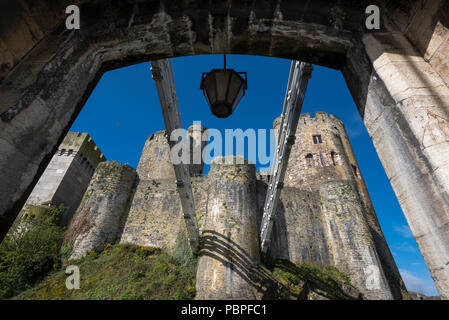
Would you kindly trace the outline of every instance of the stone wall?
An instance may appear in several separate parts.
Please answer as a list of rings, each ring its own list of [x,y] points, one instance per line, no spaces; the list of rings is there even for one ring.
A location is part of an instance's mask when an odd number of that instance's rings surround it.
[[[324,266],[333,265],[349,276],[352,284],[369,299],[401,299],[405,288],[393,258],[383,261],[379,253],[379,244],[374,239],[364,212],[365,208],[353,183],[344,180],[323,182],[317,192],[288,187],[283,188],[280,199],[273,227],[272,240],[268,253],[270,259],[287,259],[296,264],[307,263]],[[257,184],[257,203],[259,214],[259,221],[263,212],[267,183],[261,180]]]
[[[319,205],[321,200],[316,193],[289,187],[282,189],[277,211],[274,222],[271,241],[268,253],[271,259],[286,259],[296,264],[309,263],[320,266],[332,265],[330,258],[331,252],[326,237],[325,221]],[[259,182],[257,191],[259,216],[263,215],[263,204],[265,201],[266,189],[267,185]]]
[[[50,202],[56,205],[63,204],[66,208],[63,213],[61,223],[64,227],[68,225],[84,194],[96,167],[101,162],[106,160],[104,156],[87,133],[69,132],[58,148],[58,150],[51,160],[26,202],[25,206],[30,205],[38,205],[45,202]]]
[[[200,252],[196,283],[197,299],[255,299],[256,295],[250,279],[250,268],[260,263],[256,202],[256,185],[255,166],[245,161],[245,164],[232,164],[237,158],[228,159],[219,156],[212,161],[208,177],[209,181],[209,197],[207,205],[208,211],[205,221],[205,227],[202,237],[202,246]]]
[[[120,238],[124,223],[126,220],[129,208],[129,204],[138,178],[134,169],[126,165],[122,165],[115,162],[102,162],[97,168],[80,205],[70,225],[65,238],[64,246],[73,246],[72,254],[69,259],[78,259],[82,257],[91,250],[102,250],[106,243],[116,243]]]
[[[150,179],[154,180],[163,179],[170,179],[175,181],[175,173],[170,158],[170,148],[167,139],[165,130],[162,130],[150,135],[146,142],[142,152],[140,160],[137,168],[137,172],[141,180]]]
[[[146,246],[171,249],[175,246],[177,238],[181,231],[186,231],[179,195],[174,180],[141,180],[136,189],[120,242],[137,244]],[[206,178],[192,178],[192,186],[194,197],[195,208],[200,229],[202,229],[202,222],[206,213],[208,192]]]
[[[143,149],[137,170],[140,180],[133,197],[128,218],[126,222],[120,242],[138,244],[148,246],[172,249],[175,245],[180,232],[186,232],[179,195],[176,188],[174,168],[170,158],[170,148],[164,131],[159,131],[148,138]],[[188,128],[185,139],[182,143],[187,151],[186,158],[190,160],[188,166],[191,179],[198,222],[201,224],[206,211],[205,207],[208,195],[207,190],[207,179],[201,177],[204,164],[202,155],[207,139],[207,129],[200,125],[194,124]]]
[[[395,298],[400,298],[405,288],[399,272],[380,226],[365,183],[348,136],[343,123],[338,117],[321,112],[317,112],[313,118],[308,114],[301,114],[295,136],[296,140],[291,151],[289,163],[284,181],[285,185],[314,193],[318,193],[322,184],[331,181],[340,180],[347,181],[354,186],[361,200],[363,208],[359,213],[363,214],[372,237],[375,243],[376,250],[383,267],[387,271],[388,281]],[[277,133],[281,118],[277,118],[272,124]]]
[[[385,29],[374,34],[366,34],[362,40],[374,72],[369,82],[371,87],[370,96],[364,98],[364,122],[372,138],[399,202],[440,294],[447,299],[449,295],[449,167],[446,155],[449,151],[449,123],[447,117],[449,106],[449,92],[447,68],[449,61],[447,47],[449,40],[449,17],[447,13],[447,1],[429,1],[420,7],[417,3],[410,3],[401,10],[386,18]]]
[[[342,70],[347,83],[428,266],[440,293],[449,298],[449,219],[449,168],[446,155],[448,151],[447,116],[449,91],[448,68],[449,19],[446,1],[399,1],[381,0],[375,1],[381,8],[381,30],[365,30],[365,9],[372,1],[340,1],[318,0],[311,2],[269,0],[264,2],[208,2],[195,0],[180,4],[169,1],[152,2],[99,0],[94,2],[86,0],[64,1],[53,4],[49,2],[2,1],[0,5],[0,140],[0,169],[4,183],[0,187],[0,239],[4,236],[23,206],[42,173],[104,71],[139,62],[162,58],[215,53],[253,54],[306,61]],[[65,8],[69,4],[79,4],[83,13],[81,30],[67,32],[64,28]]]
[[[382,265],[377,253],[376,246],[372,237],[365,217],[363,204],[354,185],[348,181],[331,181],[323,183],[320,187],[320,192],[321,206],[328,244],[330,248],[331,256],[331,264],[350,277],[351,283],[369,299],[393,299],[394,297],[391,290]]]

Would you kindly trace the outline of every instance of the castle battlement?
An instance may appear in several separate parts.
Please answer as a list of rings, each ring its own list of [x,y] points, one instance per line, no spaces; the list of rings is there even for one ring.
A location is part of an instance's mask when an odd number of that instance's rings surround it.
[[[314,117],[311,117],[309,113],[301,114],[298,123],[296,134],[296,141],[291,151],[290,158],[296,161],[289,161],[284,182],[285,186],[289,187],[304,188],[318,190],[321,183],[331,180],[348,180],[361,179],[360,171],[348,137],[342,121],[337,117],[333,115],[329,115],[325,112],[316,112]],[[273,123],[273,127],[277,134],[280,123],[281,117],[277,117]]]
[[[90,165],[95,169],[99,162],[107,161],[105,157],[88,133],[70,132],[66,135],[63,141],[58,148],[56,155],[61,156],[66,155],[66,156],[78,154],[82,159],[87,160]]]
[[[50,202],[57,205],[62,204],[67,207],[63,214],[61,224],[67,225],[78,206],[96,167],[106,159],[91,137],[87,133],[69,132],[63,140],[29,197],[25,205],[39,205],[42,203]]]
[[[327,112],[323,112],[317,111],[313,117],[310,113],[304,113],[300,114],[298,125],[301,124],[307,125],[316,124],[320,123],[327,122],[335,124],[339,126],[343,126],[343,122],[336,116],[332,114],[327,115]],[[273,122],[273,128],[277,129],[278,128],[280,124],[281,116],[278,116]]]

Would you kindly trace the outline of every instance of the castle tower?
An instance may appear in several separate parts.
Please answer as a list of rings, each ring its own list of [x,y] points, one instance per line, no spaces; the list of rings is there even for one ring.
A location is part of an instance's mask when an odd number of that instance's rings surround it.
[[[69,132],[61,144],[27,200],[25,206],[30,205],[38,205],[49,202],[57,205],[62,204],[67,207],[63,214],[61,222],[62,225],[68,225],[82,198],[97,165],[101,162],[106,160],[104,156],[87,133]]]
[[[289,162],[284,181],[285,186],[314,190],[318,190],[321,183],[330,180],[343,180],[360,181],[362,178],[353,152],[343,124],[338,118],[332,115],[329,118],[325,112],[317,112],[315,118],[312,117],[308,114],[301,114],[297,127],[295,144],[291,151],[290,158],[297,160],[293,162]],[[280,122],[280,117],[274,120],[273,126],[277,133]]]
[[[168,179],[175,180],[175,175],[173,165],[170,156],[170,147],[168,143],[165,130],[163,130],[151,135],[147,140],[143,149],[141,157],[137,168],[137,172],[141,180],[159,180]],[[201,125],[195,124],[188,128],[186,136],[185,143],[189,143],[188,153],[187,157],[190,157],[189,173],[193,177],[202,175],[204,163],[202,153],[206,145],[207,135],[207,129]]]
[[[180,232],[186,231],[179,195],[176,186],[173,165],[170,160],[170,150],[165,131],[159,131],[149,137],[145,144],[137,170],[140,180],[132,200],[127,221],[126,221],[120,241],[122,243],[131,243],[153,247],[162,247],[172,250],[178,243]],[[202,151],[206,147],[207,129],[199,125],[195,124],[187,129],[185,144],[191,143],[186,150],[186,156],[190,157],[189,170],[192,182],[197,213],[201,212],[201,193],[196,191],[204,189],[202,181],[203,164]]]
[[[217,157],[212,162],[208,176],[209,188],[208,210],[205,220],[205,229],[202,236],[203,245],[201,249],[197,273],[196,288],[197,294],[196,299],[255,299],[255,294],[251,285],[250,276],[250,269],[260,262],[258,237],[256,199],[256,180],[254,164],[250,164],[247,160],[236,162],[237,157]]]
[[[119,240],[128,213],[130,201],[134,190],[137,177],[136,171],[132,167],[121,164],[115,162],[103,162],[99,164],[90,182],[84,197],[73,218],[64,239],[64,246],[68,246],[73,248],[70,259],[78,259],[84,256],[88,252],[93,249],[98,251],[104,249],[104,245],[107,243],[113,244]]]
[[[145,144],[141,156],[137,169],[137,174],[141,180],[145,180],[152,179],[150,180],[168,179],[175,180],[175,173],[170,158],[170,149],[165,130],[162,130],[150,135]]]
[[[337,267],[340,271],[349,276],[351,283],[363,293],[365,297],[371,300],[388,300],[395,299],[387,279],[385,270],[378,255],[376,246],[372,237],[365,217],[363,204],[353,184],[348,181],[341,180],[339,181],[330,181],[322,183],[319,190],[321,207],[322,213],[324,217],[324,224],[326,228],[326,235],[331,255],[331,264]]]
[[[203,126],[199,124],[194,124],[188,128],[187,135],[188,142],[190,147],[190,160],[189,171],[191,177],[195,177],[202,176],[203,172],[204,164],[203,153],[205,149],[208,138],[208,134],[207,129]]]
[[[354,229],[357,224],[368,234],[358,234],[362,237],[368,237],[372,240],[360,246],[365,247],[370,245],[374,248],[372,260],[378,264],[379,269],[387,278],[387,282],[394,298],[400,298],[405,288],[398,270],[380,227],[379,223],[347,134],[342,121],[335,116],[318,111],[313,118],[308,114],[301,114],[298,124],[295,143],[292,148],[284,182],[285,189],[294,188],[310,193],[307,198],[314,197],[320,197],[321,208],[319,217],[324,225],[330,253],[330,263],[354,274],[354,270],[349,270],[347,265],[342,265],[344,261],[361,260],[356,264],[363,265],[362,256],[367,257],[366,253],[358,252],[357,246],[348,247],[349,239],[354,236],[351,241],[364,241],[355,232],[345,240],[343,234],[337,236],[335,232],[343,231],[344,225],[336,226],[331,224],[345,216],[340,210],[350,212],[343,220],[352,222]],[[346,210],[343,203],[352,203],[346,199],[340,199],[337,190],[332,190],[332,187],[352,193],[352,199],[358,199],[360,205],[356,205],[357,200],[353,200],[351,209]],[[323,204],[328,203],[334,195],[339,205],[327,207]],[[280,118],[276,118],[273,124],[275,130],[279,130]],[[292,212],[286,209],[284,220],[293,221],[288,215]],[[343,248],[346,253],[346,258],[336,252]],[[290,245],[290,255],[296,250]],[[365,277],[362,273],[356,282]],[[333,209],[332,218],[329,214]],[[349,216],[357,212],[356,216]],[[308,238],[308,242],[315,242]],[[334,239],[339,239],[340,243]]]

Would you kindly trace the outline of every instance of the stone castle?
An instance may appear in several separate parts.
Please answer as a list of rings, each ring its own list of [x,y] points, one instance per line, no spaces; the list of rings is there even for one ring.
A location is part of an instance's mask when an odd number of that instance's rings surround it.
[[[25,206],[30,205],[39,205],[43,203],[52,203],[58,205],[63,204],[66,208],[63,213],[62,222],[63,225],[68,225],[72,216],[76,210],[91,179],[95,169],[99,163],[106,160],[104,156],[87,133],[69,132],[60,145],[56,153],[51,160],[26,202]]]
[[[272,259],[283,258],[297,264],[306,262],[321,266],[331,265],[348,275],[353,285],[368,299],[400,299],[405,287],[382,232],[343,123],[335,116],[317,111],[315,118],[307,114],[301,114],[284,182],[268,255]],[[145,144],[137,170],[115,162],[107,162],[87,134],[69,133],[30,197],[29,201],[36,199],[70,204],[64,222],[71,220],[65,239],[65,244],[72,247],[71,259],[80,258],[92,249],[101,250],[106,243],[131,243],[146,246],[173,249],[186,239],[186,231],[165,131],[159,131],[149,137]],[[259,248],[259,233],[269,176],[266,172],[255,172],[255,165],[246,160],[238,162],[220,157],[213,160],[208,174],[203,176],[203,164],[189,165],[198,223],[202,240],[197,272],[196,299],[259,299],[260,295],[251,279],[251,269],[262,261]],[[206,128],[196,125],[190,127],[187,134],[191,147],[203,150],[207,136]],[[274,129],[278,129],[279,118],[274,121]],[[69,154],[72,160],[60,160]],[[79,203],[78,209],[73,212],[75,202]],[[82,146],[70,149],[69,145]]]

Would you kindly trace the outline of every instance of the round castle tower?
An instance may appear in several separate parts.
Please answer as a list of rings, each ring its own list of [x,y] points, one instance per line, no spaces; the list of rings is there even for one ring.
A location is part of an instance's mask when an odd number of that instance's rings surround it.
[[[69,259],[79,259],[93,249],[101,251],[106,243],[114,243],[119,239],[121,230],[127,216],[128,208],[136,182],[137,176],[135,171],[132,167],[113,162],[102,162],[98,165],[90,182],[84,197],[73,218],[64,239],[64,246],[73,246],[73,250]]]
[[[315,117],[311,117],[309,113],[301,114],[295,135],[296,139],[291,151],[284,181],[284,186],[301,189],[318,194],[323,198],[329,193],[334,192],[333,185],[339,181],[348,183],[347,190],[352,189],[361,201],[359,213],[365,218],[367,230],[375,243],[376,253],[389,282],[392,292],[395,297],[401,296],[402,281],[398,270],[380,227],[377,217],[351,145],[343,123],[339,118],[333,115],[328,116],[326,112],[316,112]],[[280,123],[280,116],[272,123],[277,135]],[[335,259],[338,254],[334,253]],[[349,188],[350,184],[354,188]]]
[[[203,245],[200,254],[196,280],[197,300],[210,299],[255,299],[255,292],[250,280],[250,271],[252,267],[260,263],[257,222],[256,197],[256,183],[255,166],[247,160],[240,156],[229,156],[213,158],[208,176],[209,184],[208,211],[205,222],[205,230],[202,236]]]
[[[175,180],[175,174],[172,162],[170,156],[170,147],[167,140],[166,131],[162,130],[150,135],[146,142],[142,152],[140,160],[137,168],[137,172],[141,180],[149,180],[170,179]],[[185,142],[190,143],[189,153],[188,157],[190,158],[189,172],[192,177],[202,175],[204,165],[202,153],[206,145],[208,136],[206,128],[200,125],[194,124],[188,128]]]
[[[362,179],[355,156],[352,149],[342,121],[335,116],[331,115],[328,117],[326,113],[322,112],[317,112],[314,118],[307,114],[301,114],[296,133],[296,140],[290,155],[290,159],[297,159],[294,163],[290,162],[287,169],[284,181],[285,186],[311,190],[318,190],[321,183],[330,180],[350,180],[354,181]],[[273,126],[277,134],[280,124],[280,116],[274,120]]]
[[[367,212],[367,218],[371,225],[378,233],[382,234],[373,206],[348,136],[343,123],[339,118],[333,115],[328,116],[326,112],[316,112],[315,117],[310,117],[309,113],[301,114],[295,135],[296,139],[291,151],[290,158],[297,160],[289,162],[285,176],[284,183],[285,187],[293,187],[318,192],[322,183],[335,180],[345,180],[353,182],[362,200]],[[280,123],[280,116],[273,121],[273,127],[277,134]]]

